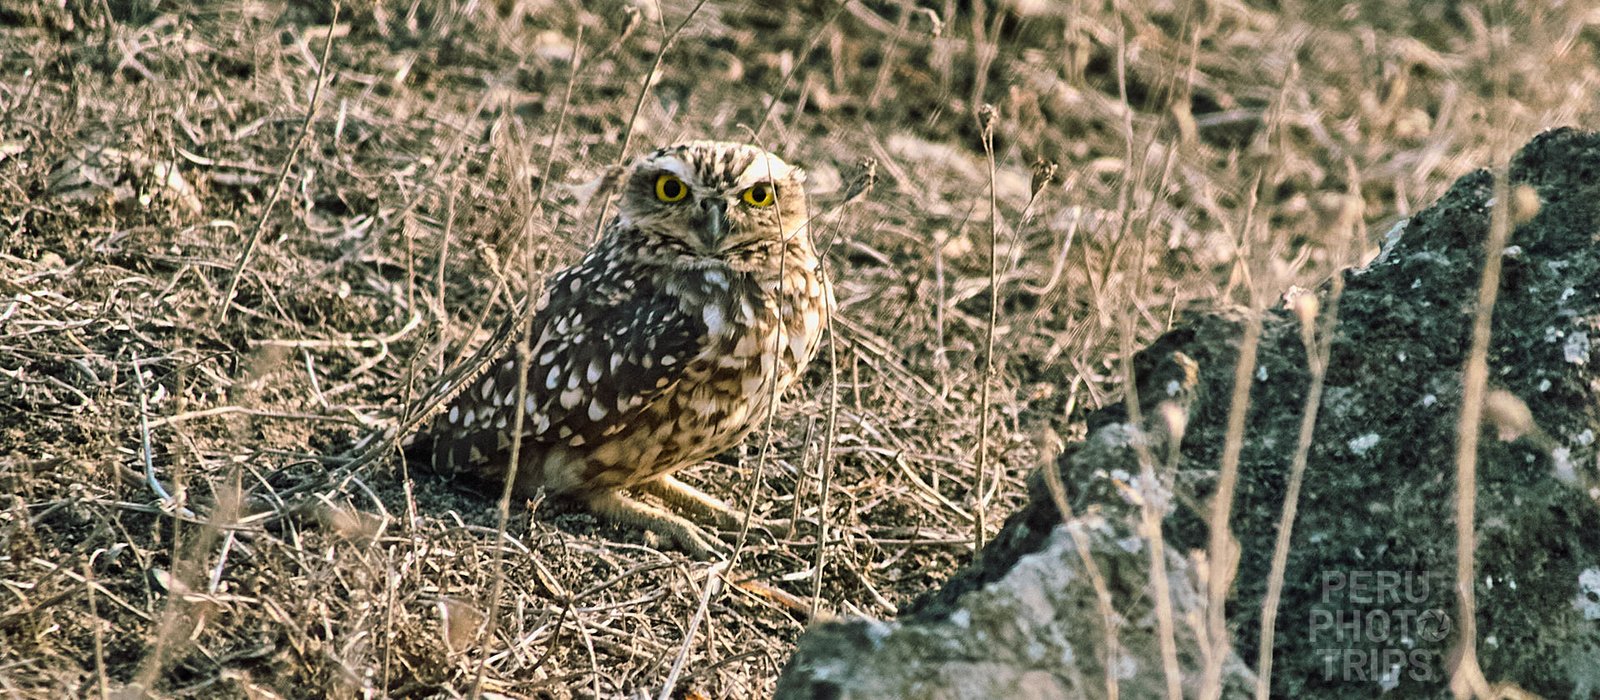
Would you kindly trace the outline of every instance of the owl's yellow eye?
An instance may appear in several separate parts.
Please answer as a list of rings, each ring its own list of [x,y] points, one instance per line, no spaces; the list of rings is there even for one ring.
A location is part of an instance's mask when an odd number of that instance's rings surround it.
[[[662,173],[657,179],[655,185],[655,192],[658,200],[669,203],[681,201],[688,195],[688,188],[679,178],[671,174]]]
[[[743,200],[750,205],[757,207],[767,207],[772,205],[775,200],[774,189],[770,184],[762,183],[753,186],[743,192]]]

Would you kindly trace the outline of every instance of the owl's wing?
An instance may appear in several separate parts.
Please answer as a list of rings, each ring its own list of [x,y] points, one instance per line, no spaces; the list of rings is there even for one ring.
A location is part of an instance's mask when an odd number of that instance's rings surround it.
[[[622,276],[616,268],[598,260],[587,260],[550,280],[545,306],[533,315],[525,396],[518,402],[515,345],[519,336],[482,376],[464,388],[435,421],[435,466],[451,470],[482,468],[500,462],[509,449],[516,410],[524,411],[523,435],[535,443],[580,445],[594,443],[626,426],[640,410],[678,381],[689,362],[707,348],[707,325],[702,315],[684,312],[677,295],[641,276]]]

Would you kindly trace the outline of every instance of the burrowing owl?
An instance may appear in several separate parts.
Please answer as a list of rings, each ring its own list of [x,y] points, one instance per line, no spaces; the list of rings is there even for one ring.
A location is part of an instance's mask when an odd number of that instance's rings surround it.
[[[739,516],[724,503],[673,478],[672,473],[734,447],[763,420],[774,399],[794,382],[815,352],[834,299],[809,233],[803,171],[760,149],[742,144],[699,141],[658,149],[633,162],[623,185],[618,215],[600,240],[578,263],[554,275],[532,320],[524,398],[517,400],[518,368],[513,350],[490,365],[486,373],[466,381],[416,444],[432,444],[431,465],[439,471],[470,474],[499,483],[507,476],[515,411],[525,412],[515,492],[526,497],[538,492],[575,497],[600,517],[647,527],[701,557],[721,550],[703,530],[677,514],[634,499],[628,490],[652,493],[668,505],[730,527]]]

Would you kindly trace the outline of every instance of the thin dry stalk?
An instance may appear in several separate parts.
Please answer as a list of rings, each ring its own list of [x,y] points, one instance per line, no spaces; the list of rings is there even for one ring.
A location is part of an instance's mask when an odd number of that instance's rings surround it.
[[[325,83],[325,75],[328,68],[335,31],[342,6],[342,0],[334,0],[332,14],[321,58],[318,66],[310,102],[293,146],[281,166],[272,191],[262,212],[246,241],[242,252],[230,275],[228,285],[218,301],[215,311],[217,326],[224,322],[239,282],[264,229],[265,224],[281,195],[291,167],[309,139],[310,127],[315,115]]]
[[[1484,264],[1477,293],[1468,357],[1463,372],[1462,406],[1456,429],[1456,495],[1455,499],[1457,620],[1459,627],[1450,682],[1451,690],[1456,697],[1495,697],[1476,656],[1477,628],[1475,587],[1477,450],[1488,380],[1488,348],[1492,333],[1493,311],[1497,301],[1504,253],[1511,235],[1511,200],[1509,166],[1503,132],[1494,145],[1495,164],[1490,227],[1484,246]],[[1509,78],[1503,60],[1495,63],[1493,78],[1493,101],[1502,115],[1509,100],[1507,95]],[[1507,37],[1502,30],[1491,32],[1490,53],[1505,57]]]
[[[1237,484],[1252,383],[1256,365],[1262,329],[1262,295],[1251,280],[1249,293],[1250,305],[1240,341],[1230,400],[1224,447],[1216,492],[1212,498],[1208,520],[1206,634],[1205,671],[1203,675],[1201,697],[1218,698],[1221,694],[1221,675],[1230,643],[1226,615],[1226,603],[1238,556],[1236,541],[1229,524]],[[1254,227],[1253,217],[1261,179],[1257,178],[1249,198],[1246,222],[1241,236],[1248,242]],[[1247,245],[1241,248],[1242,255],[1249,249]]]
[[[1170,592],[1170,581],[1166,566],[1166,549],[1161,523],[1166,511],[1166,497],[1158,486],[1154,459],[1143,439],[1136,439],[1133,444],[1141,469],[1141,523],[1149,544],[1150,569],[1149,575],[1157,621],[1157,633],[1167,697],[1171,700],[1181,699],[1181,669],[1177,659],[1176,627]],[[1119,19],[1116,74],[1119,98],[1124,107],[1122,125],[1124,168],[1134,168],[1133,177],[1123,177],[1118,190],[1118,217],[1120,222],[1116,245],[1120,247],[1134,231],[1133,188],[1144,182],[1146,158],[1134,158],[1138,153],[1132,116],[1134,109],[1127,99],[1127,43],[1124,25]],[[1135,311],[1130,307],[1121,317],[1119,344],[1120,366],[1125,388],[1123,399],[1130,424],[1145,431],[1134,365]],[[1134,274],[1128,293],[1131,300],[1141,299],[1148,237],[1141,235],[1137,255],[1131,266]],[[1157,195],[1164,190],[1176,152],[1169,149],[1161,183],[1152,194]],[[1168,472],[1174,471],[1181,436],[1169,430],[1169,450],[1174,462]],[[1114,247],[1108,256],[1102,282],[1109,281],[1112,268],[1120,258]],[[1108,685],[1116,683],[1109,665],[1106,670]],[[1153,212],[1146,210],[1146,223]]]
[[[997,114],[992,105],[984,104],[979,108],[977,116],[979,120],[988,171],[989,207],[990,211],[988,256],[990,297],[989,311],[985,331],[984,369],[981,377],[978,445],[973,490],[974,558],[986,542],[986,517],[987,506],[983,493],[983,487],[988,468],[988,451],[990,423],[991,384],[993,380],[995,336],[1000,302],[1000,280],[998,266],[998,231],[999,227],[997,197],[995,186],[996,170],[993,148],[993,129]]]
[[[579,73],[584,29],[580,24],[576,30],[570,62],[571,67],[566,84],[562,102],[546,153],[539,180],[531,199],[535,214],[542,210],[544,193],[550,177],[561,137],[571,105],[574,87]]]
[[[1042,472],[1047,489],[1063,520],[1063,524],[1073,541],[1075,549],[1084,565],[1084,569],[1095,592],[1097,610],[1104,624],[1105,644],[1102,662],[1105,671],[1106,693],[1107,700],[1116,700],[1120,694],[1118,678],[1115,671],[1120,655],[1119,631],[1118,618],[1109,589],[1104,577],[1092,555],[1092,549],[1082,523],[1075,515],[1067,499],[1056,460],[1052,458],[1044,460]],[[1048,455],[1058,451],[1053,447],[1040,452]]]
[[[690,620],[683,640],[667,677],[658,695],[658,700],[669,700],[681,675],[697,632],[707,614],[710,602],[721,590],[724,579],[724,574],[732,568],[735,559],[710,565],[707,571],[707,580],[699,598],[698,604]]]
[[[90,618],[94,633],[94,656],[98,695],[104,700],[109,696],[109,684],[105,664],[104,637],[104,622],[99,616],[96,599],[93,566],[98,552],[85,561],[83,572]]]
[[[797,72],[808,63],[804,61],[795,61],[784,74],[783,80],[778,90],[774,92],[754,131],[758,135],[763,133],[783,95],[788,91]],[[810,30],[811,38],[804,50],[796,55],[803,56],[810,55],[840,15],[849,7],[850,3],[838,3],[833,12],[828,15],[821,24]],[[803,110],[795,109],[797,116]]]
[[[908,29],[913,8],[913,4],[907,0],[902,0],[899,4],[900,16],[895,31],[885,51],[872,88],[868,95],[866,107],[870,110],[877,109],[881,104],[884,91],[887,87],[896,62],[900,44]],[[844,8],[844,3],[840,3],[840,10]]]
[[[1240,554],[1230,523],[1242,454],[1244,436],[1268,293],[1258,285],[1250,260],[1258,226],[1257,217],[1262,187],[1268,176],[1264,167],[1252,181],[1245,206],[1238,251],[1238,267],[1242,271],[1248,307],[1238,351],[1217,488],[1207,518],[1209,533],[1207,552],[1205,638],[1201,698],[1220,698],[1223,668],[1231,645],[1226,606]],[[1280,131],[1290,87],[1298,78],[1298,65],[1291,63],[1267,120],[1263,143],[1270,144]]]
[[[1335,268],[1320,324],[1311,329],[1318,319],[1306,317],[1301,320],[1309,326],[1303,336],[1309,367],[1310,381],[1302,412],[1302,419],[1280,516],[1269,574],[1267,591],[1263,600],[1258,653],[1256,699],[1265,700],[1270,696],[1276,622],[1287,565],[1287,559],[1301,491],[1320,408],[1333,337],[1337,326],[1338,304],[1344,288],[1344,263],[1348,255],[1349,243],[1359,235],[1360,219],[1358,214],[1353,221],[1341,221],[1333,257]],[[1360,197],[1354,162],[1347,161],[1347,170],[1351,173],[1349,197]]]
[[[496,546],[493,559],[491,592],[486,607],[488,615],[484,632],[484,655],[477,669],[469,697],[476,699],[480,696],[487,668],[493,657],[490,652],[498,622],[498,604],[504,589],[504,549]],[[576,79],[582,36],[581,27],[575,40],[565,96],[538,188],[530,203],[532,210],[525,215],[529,218],[537,215],[544,186],[549,174],[556,140],[559,136],[571,98],[572,86]],[[508,471],[497,508],[496,541],[504,540],[509,519],[510,502],[520,466],[521,440],[513,440],[510,451]],[[522,406],[527,396],[527,371],[533,325],[528,323],[516,345],[517,384],[513,406]],[[529,309],[537,296],[539,267],[534,258],[534,246],[525,241],[526,278]],[[519,410],[514,412],[511,435],[521,435],[527,412]]]
[[[1162,662],[1166,696],[1171,700],[1181,700],[1181,670],[1177,656],[1175,615],[1171,604],[1170,581],[1166,566],[1166,550],[1162,522],[1166,509],[1166,496],[1158,482],[1154,466],[1155,461],[1142,434],[1132,441],[1140,467],[1140,501],[1141,525],[1149,545],[1150,579],[1154,607],[1156,612],[1158,641]],[[1143,433],[1147,430],[1139,402],[1133,358],[1134,313],[1124,313],[1119,342],[1120,364],[1125,384],[1124,403],[1130,423]],[[1169,456],[1166,473],[1175,473],[1180,449],[1181,433],[1176,424],[1168,429]]]
[[[484,631],[483,657],[478,666],[469,696],[475,700],[481,696],[483,681],[493,655],[490,651],[497,630],[498,604],[504,590],[504,548],[496,546],[492,562],[492,584],[486,607],[487,618]],[[509,518],[510,506],[520,466],[522,440],[513,440],[510,445],[508,468],[497,507],[496,520],[496,542],[505,540]],[[513,406],[523,406],[527,396],[528,386],[527,376],[533,323],[525,323],[515,346],[515,359],[517,382]],[[530,308],[540,289],[539,266],[536,262],[533,245],[524,245],[526,287]],[[515,410],[511,427],[511,435],[522,435],[526,411]]]
[[[660,71],[665,55],[687,25],[707,2],[707,0],[698,0],[676,27],[665,37],[641,86],[624,133],[624,138],[614,168],[619,169],[625,165],[630,150],[636,123],[651,87]],[[603,202],[592,236],[592,241],[599,240],[609,214],[610,201]]]
[[[1166,545],[1161,527],[1162,515],[1166,510],[1166,503],[1153,500],[1152,495],[1165,500],[1167,491],[1157,488],[1147,451],[1141,447],[1141,480],[1147,484],[1145,501],[1142,505],[1142,516],[1147,538],[1150,544],[1151,580],[1155,593],[1154,606],[1156,610],[1160,650],[1166,691],[1168,699],[1181,700],[1181,670],[1177,655],[1175,614],[1170,593],[1170,582],[1166,566]],[[1168,427],[1168,453],[1164,471],[1169,475],[1177,472],[1181,451],[1182,434],[1187,416],[1178,408]]]
[[[813,584],[810,606],[810,619],[816,620],[820,607],[823,572],[826,561],[826,549],[828,518],[828,499],[833,471],[833,448],[836,438],[838,394],[838,360],[837,353],[838,337],[832,313],[824,326],[829,349],[829,368],[830,372],[829,391],[822,451],[819,461],[820,476],[819,483],[818,526],[817,544],[813,564]]]
[[[830,309],[826,316],[823,332],[829,351],[829,381],[822,449],[818,464],[820,470],[817,545],[814,553],[812,573],[813,581],[809,612],[810,619],[815,620],[820,609],[823,574],[825,569],[828,520],[828,498],[833,470],[833,449],[837,435],[838,393],[839,374],[838,347],[839,342],[836,325],[837,309]],[[831,210],[836,214],[857,197],[871,188],[875,177],[875,166],[869,164],[863,176],[865,180],[860,190]],[[825,261],[834,241],[831,237],[818,254],[824,263],[819,270],[825,283],[831,286],[832,279]],[[810,445],[810,428],[808,427],[805,445]],[[809,221],[805,235],[810,235]],[[795,497],[798,501],[800,494],[797,488]]]
[[[1455,666],[1449,683],[1456,697],[1491,697],[1491,690],[1476,656],[1477,630],[1475,591],[1475,548],[1476,466],[1478,442],[1488,378],[1488,347],[1492,329],[1492,317],[1500,283],[1503,254],[1510,237],[1510,193],[1508,168],[1502,160],[1496,167],[1490,230],[1485,245],[1485,261],[1478,291],[1469,353],[1463,376],[1462,405],[1457,427],[1455,519],[1456,523],[1456,587],[1459,628]]]

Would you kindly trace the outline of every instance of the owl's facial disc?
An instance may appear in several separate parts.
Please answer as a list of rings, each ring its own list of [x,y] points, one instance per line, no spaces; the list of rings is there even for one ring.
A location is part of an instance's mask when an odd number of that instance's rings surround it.
[[[710,142],[691,142],[657,150],[636,161],[628,186],[629,195],[622,198],[622,217],[626,222],[661,239],[674,241],[679,249],[694,256],[719,259],[759,243],[780,241],[802,224],[806,215],[803,189],[804,172],[772,154],[748,145]]]

